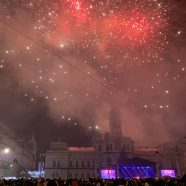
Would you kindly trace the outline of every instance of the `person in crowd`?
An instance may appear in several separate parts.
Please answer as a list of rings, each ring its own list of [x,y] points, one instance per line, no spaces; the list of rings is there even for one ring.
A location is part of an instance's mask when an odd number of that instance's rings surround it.
[[[148,178],[144,179],[140,178],[126,179],[114,179],[106,180],[97,178],[83,179],[63,179],[59,178],[53,179],[33,179],[23,178],[14,180],[10,180],[0,179],[0,186],[186,186],[186,176],[183,176],[185,177],[179,179],[173,178]]]

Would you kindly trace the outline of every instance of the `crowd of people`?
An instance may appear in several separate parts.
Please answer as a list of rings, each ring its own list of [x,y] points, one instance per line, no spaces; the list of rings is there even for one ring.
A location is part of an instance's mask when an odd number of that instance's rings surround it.
[[[170,178],[154,178],[156,179],[151,178],[141,179],[140,178],[134,179],[123,179],[105,180],[97,178],[83,179],[71,179],[65,180],[60,178],[52,179],[34,179],[24,178],[12,180],[8,180],[2,179],[0,181],[0,186],[186,186],[186,176],[184,176],[184,177],[180,179]]]

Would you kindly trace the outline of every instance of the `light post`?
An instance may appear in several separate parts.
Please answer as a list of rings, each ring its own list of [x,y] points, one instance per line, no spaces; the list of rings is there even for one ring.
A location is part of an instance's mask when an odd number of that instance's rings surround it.
[[[11,151],[10,150],[9,148],[5,148],[3,151],[3,153],[7,154]]]
[[[7,176],[8,166],[9,168],[8,164],[8,160],[7,156],[10,152],[10,148],[7,147],[2,150],[2,151],[5,156],[4,160],[5,164],[4,169],[5,167],[5,175],[3,176]]]

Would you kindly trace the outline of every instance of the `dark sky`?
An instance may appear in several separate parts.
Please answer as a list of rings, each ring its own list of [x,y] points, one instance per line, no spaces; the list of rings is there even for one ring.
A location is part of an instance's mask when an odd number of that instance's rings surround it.
[[[172,0],[168,1],[158,0],[141,0],[137,1],[123,0],[114,1],[110,0],[95,1],[89,0],[52,1],[46,0],[41,1],[31,0],[14,0],[10,1],[0,0],[0,121],[12,129],[18,138],[28,139],[34,131],[38,140],[43,144],[50,140],[61,138],[75,145],[90,144],[93,136],[97,133],[103,133],[109,131],[109,113],[112,107],[117,107],[120,111],[120,115],[122,123],[123,134],[137,140],[160,142],[181,138],[186,135],[185,128],[186,96],[186,0]]]

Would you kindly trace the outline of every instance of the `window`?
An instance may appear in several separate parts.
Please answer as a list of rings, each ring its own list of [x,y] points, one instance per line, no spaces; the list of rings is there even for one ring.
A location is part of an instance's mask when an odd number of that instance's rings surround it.
[[[87,168],[90,168],[90,161],[87,161]]]
[[[125,152],[126,150],[126,145],[124,143],[122,148]]]
[[[84,168],[84,161],[81,162],[81,167]]]
[[[53,168],[56,168],[56,161],[53,161]]]
[[[109,144],[106,144],[106,151],[109,151]]]
[[[107,163],[110,164],[111,162],[111,158],[109,156],[107,159]]]
[[[99,168],[97,168],[97,174],[99,174]]]
[[[69,165],[71,169],[73,166],[72,161],[71,160]]]
[[[92,164],[92,168],[95,168],[95,161],[93,161]]]
[[[103,150],[102,149],[100,144],[98,148],[99,148],[99,151]]]
[[[78,168],[78,161],[76,161],[76,168]]]
[[[112,163],[112,158],[110,156],[109,159],[110,163]]]
[[[57,168],[60,168],[60,161],[58,161],[57,164]]]
[[[128,143],[126,147],[128,151],[129,149],[130,151],[130,147]]]
[[[115,150],[117,150],[117,144],[115,144]]]
[[[110,147],[109,147],[112,152],[112,144],[110,144]]]

